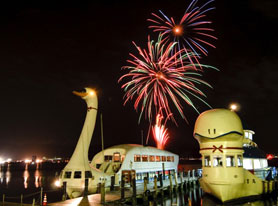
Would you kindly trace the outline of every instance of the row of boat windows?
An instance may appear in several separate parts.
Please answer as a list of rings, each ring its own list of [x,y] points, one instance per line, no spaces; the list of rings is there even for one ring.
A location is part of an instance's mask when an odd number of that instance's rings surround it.
[[[224,156],[219,155],[215,155],[211,156],[208,155],[203,157],[203,166],[208,167],[212,167],[210,166],[217,167],[242,167],[243,165],[243,160],[242,155],[222,155]],[[224,163],[226,164],[223,164]]]
[[[145,176],[148,180],[153,180],[155,176],[158,177],[160,173],[161,175],[162,173],[162,171],[154,171],[156,172],[140,173],[136,173],[136,180],[142,180],[143,182]],[[165,172],[164,170],[165,177],[167,180],[171,172],[172,171],[174,172],[176,170],[165,170]]]
[[[82,178],[82,171],[74,171],[73,176],[74,179],[78,179]],[[72,177],[72,171],[65,171],[64,174],[64,178],[67,179],[71,179]],[[86,171],[84,172],[85,178],[91,178],[93,177],[91,171]]]
[[[143,155],[135,154],[134,157],[134,162],[174,162],[174,156],[165,156],[149,155]]]

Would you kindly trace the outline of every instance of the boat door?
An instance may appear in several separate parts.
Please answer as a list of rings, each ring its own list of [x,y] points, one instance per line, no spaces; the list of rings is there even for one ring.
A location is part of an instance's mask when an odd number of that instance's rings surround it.
[[[126,183],[130,183],[132,180],[133,179],[136,177],[136,173],[135,170],[122,170],[122,180],[126,181],[124,182]]]

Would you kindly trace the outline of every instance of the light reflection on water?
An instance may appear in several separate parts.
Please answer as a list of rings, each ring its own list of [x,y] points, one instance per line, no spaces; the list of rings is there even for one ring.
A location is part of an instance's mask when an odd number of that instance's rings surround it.
[[[36,187],[34,188],[38,188],[42,186],[42,181],[41,183],[42,177],[42,172],[40,171],[38,166],[36,166],[36,170],[31,170],[28,168],[28,164],[26,164],[25,167],[24,171],[12,171],[11,173],[10,166],[9,164],[5,169],[2,165],[0,168],[0,189],[3,188],[9,188],[9,185],[11,181],[16,182],[17,186],[21,187],[22,186],[26,189]],[[13,172],[14,176],[13,178],[12,174]],[[21,172],[21,176],[20,174]],[[1,189],[0,191],[1,193]]]
[[[14,193],[20,194],[24,193],[33,192],[38,190],[42,187],[49,189],[54,189],[53,184],[57,175],[59,174],[60,170],[56,168],[52,169],[42,170],[40,164],[33,165],[29,164],[18,166],[19,165],[13,166],[7,165],[0,165],[0,194],[7,193],[11,194]]]

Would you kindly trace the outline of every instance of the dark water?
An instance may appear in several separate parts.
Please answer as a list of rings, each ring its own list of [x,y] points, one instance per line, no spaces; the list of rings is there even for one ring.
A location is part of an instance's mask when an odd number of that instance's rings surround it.
[[[1,165],[0,174],[0,198],[2,202],[3,196],[4,193],[5,197],[5,201],[12,202],[20,202],[22,197],[24,203],[31,203],[34,197],[36,202],[40,202],[41,194],[41,190],[43,195],[47,194],[48,201],[51,200],[52,202],[56,201],[60,201],[62,196],[62,191],[54,185],[55,180],[57,180],[59,174],[63,166],[63,165],[51,163],[35,164],[15,163],[17,164],[9,164]]]
[[[34,197],[37,204],[40,202],[41,190],[42,188],[43,194],[47,194],[47,202],[54,202],[61,201],[62,197],[62,193],[61,189],[57,189],[54,184],[55,181],[64,165],[60,164],[47,163],[36,165],[27,164],[21,163],[23,164],[16,164],[2,165],[0,171],[0,199],[2,202],[3,194],[5,194],[5,200],[11,202],[20,202],[22,194],[23,196],[23,203],[32,203]],[[205,195],[200,187],[197,185],[194,187],[187,187],[184,192],[179,192],[177,195],[173,195],[172,198],[166,196],[163,200],[157,199],[156,201],[150,200],[148,204],[150,205],[173,206],[186,206],[190,204],[193,206],[222,206],[223,204],[211,196]],[[250,202],[229,204],[229,205],[248,206],[269,206],[278,205],[276,195],[271,197],[266,197],[260,200]]]

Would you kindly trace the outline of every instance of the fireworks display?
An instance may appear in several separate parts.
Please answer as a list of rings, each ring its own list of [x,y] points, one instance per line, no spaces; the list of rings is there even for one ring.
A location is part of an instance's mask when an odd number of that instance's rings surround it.
[[[176,50],[183,48],[188,52],[191,51],[199,55],[200,52],[207,56],[208,51],[206,50],[205,46],[216,47],[212,44],[207,41],[209,40],[217,38],[211,34],[214,30],[207,26],[213,22],[205,20],[205,13],[215,8],[214,7],[206,8],[206,7],[215,0],[211,0],[204,4],[203,6],[199,7],[196,6],[198,0],[193,0],[188,7],[179,22],[174,20],[174,18],[168,18],[161,10],[159,15],[152,12],[153,19],[146,19],[154,24],[149,26],[154,32],[161,32],[164,36],[163,41],[167,42],[171,41],[178,42]]]
[[[158,149],[164,149],[165,146],[169,138],[169,134],[166,127],[165,129],[165,127],[167,120],[167,118],[165,121],[163,125],[162,122],[163,116],[161,114],[157,114],[156,119],[156,124],[152,127],[152,131],[154,139],[156,143]]]
[[[192,107],[198,112],[197,108],[195,107],[191,98],[196,98],[205,104],[210,107],[203,98],[206,95],[197,87],[203,84],[207,86],[212,87],[207,83],[199,78],[204,68],[215,68],[211,66],[200,64],[199,59],[201,54],[207,55],[208,53],[205,47],[207,46],[215,48],[215,46],[208,41],[218,39],[211,34],[214,30],[208,26],[212,22],[206,20],[206,13],[214,8],[208,8],[208,5],[215,0],[210,0],[199,8],[197,5],[198,0],[193,0],[187,8],[183,16],[179,21],[175,21],[173,17],[169,18],[162,11],[158,14],[152,13],[152,18],[147,20],[153,24],[149,26],[154,32],[159,32],[158,41],[152,41],[149,36],[146,50],[142,49],[133,42],[137,50],[137,55],[130,53],[131,59],[127,60],[130,65],[122,67],[127,72],[118,80],[123,83],[121,87],[125,91],[124,100],[124,105],[129,101],[134,101],[134,109],[140,113],[139,118],[139,123],[143,115],[150,121],[149,133],[152,128],[152,133],[158,149],[163,149],[170,138],[166,127],[167,120],[170,119],[177,124],[172,109],[177,110],[182,118],[186,120],[183,103]],[[153,123],[156,116],[155,124]],[[165,121],[161,122],[166,117]]]
[[[139,54],[138,57],[131,53],[132,60],[127,60],[130,64],[130,66],[124,66],[123,69],[129,71],[119,79],[119,83],[125,79],[129,79],[122,86],[125,92],[124,98],[125,100],[124,104],[135,97],[134,108],[140,111],[139,122],[145,110],[145,118],[148,118],[151,123],[152,117],[157,115],[159,111],[161,111],[161,115],[166,117],[173,113],[171,107],[174,106],[179,112],[182,117],[186,120],[183,110],[182,101],[193,107],[197,112],[197,110],[190,98],[190,97],[194,97],[207,104],[201,97],[206,95],[195,86],[197,85],[204,84],[210,87],[210,85],[197,77],[201,76],[197,68],[201,67],[214,68],[208,65],[192,64],[190,57],[196,56],[196,54],[191,52],[189,53],[184,49],[180,49],[177,53],[174,49],[176,42],[170,42],[168,45],[162,44],[163,35],[159,35],[157,42],[152,41],[149,36],[147,49],[142,49],[133,42],[136,47]],[[175,122],[174,115],[171,115],[171,120]]]

